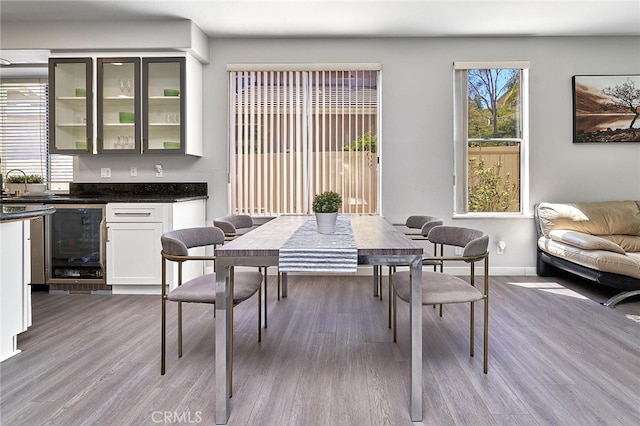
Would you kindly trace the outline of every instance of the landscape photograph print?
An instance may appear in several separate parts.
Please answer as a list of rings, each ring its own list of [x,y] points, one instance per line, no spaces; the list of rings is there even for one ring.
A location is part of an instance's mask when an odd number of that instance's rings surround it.
[[[640,142],[640,75],[577,75],[572,77],[573,89],[573,143],[604,143],[627,142]]]

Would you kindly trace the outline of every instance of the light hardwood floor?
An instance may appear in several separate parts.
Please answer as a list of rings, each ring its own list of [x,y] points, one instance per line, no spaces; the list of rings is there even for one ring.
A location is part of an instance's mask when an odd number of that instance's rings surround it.
[[[468,305],[446,306],[442,319],[432,307],[424,307],[424,423],[431,425],[640,425],[640,300],[636,298],[611,309],[598,304],[613,293],[594,289],[591,285],[560,278],[516,277],[491,277],[489,373],[482,374],[481,304],[477,304],[475,358],[468,355]],[[4,425],[93,425],[214,424],[214,340],[213,307],[206,305],[185,306],[184,357],[177,359],[174,303],[169,304],[167,375],[160,376],[160,301],[158,296],[51,295],[35,292],[33,299],[33,326],[18,338],[22,353],[0,364],[0,423]],[[229,425],[409,425],[408,307],[399,301],[399,342],[394,344],[387,323],[387,300],[381,301],[371,296],[370,278],[363,276],[290,277],[289,298],[276,301],[275,277],[270,277],[268,329],[264,330],[262,343],[257,342],[255,297],[235,308],[234,384]]]

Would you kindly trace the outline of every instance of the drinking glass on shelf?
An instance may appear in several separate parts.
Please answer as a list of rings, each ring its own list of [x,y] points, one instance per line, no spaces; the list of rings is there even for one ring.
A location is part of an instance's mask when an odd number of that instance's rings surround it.
[[[127,79],[126,82],[126,87],[128,96],[130,96],[132,95],[133,83],[132,79]]]
[[[126,84],[125,79],[119,79],[118,82],[118,86],[120,90],[120,96],[122,97],[126,96],[125,95]]]

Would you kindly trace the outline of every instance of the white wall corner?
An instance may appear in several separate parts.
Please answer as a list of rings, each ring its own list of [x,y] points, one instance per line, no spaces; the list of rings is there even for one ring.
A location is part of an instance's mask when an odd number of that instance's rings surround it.
[[[61,52],[112,50],[110,51],[143,51],[152,50],[163,51],[174,50],[187,51],[204,63],[209,62],[209,39],[191,20],[171,20],[157,21],[148,21],[62,22],[58,21],[46,22],[3,22],[0,32],[3,49],[45,49]]]

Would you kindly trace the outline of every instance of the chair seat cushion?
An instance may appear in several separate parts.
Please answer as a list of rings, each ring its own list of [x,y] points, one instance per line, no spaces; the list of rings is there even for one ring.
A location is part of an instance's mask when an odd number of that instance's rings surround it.
[[[168,300],[180,302],[201,303],[206,303],[215,304],[216,292],[215,274],[207,274],[195,278],[188,281],[179,286],[167,295]],[[249,298],[258,291],[262,280],[262,274],[257,271],[236,271],[234,274],[234,292],[233,303],[236,305]]]
[[[427,271],[422,270],[422,286],[423,292],[422,305],[441,304],[458,303],[478,301],[483,299],[483,293],[459,277],[443,273]],[[393,288],[400,299],[406,302],[410,301],[410,271],[399,271],[392,275]]]

